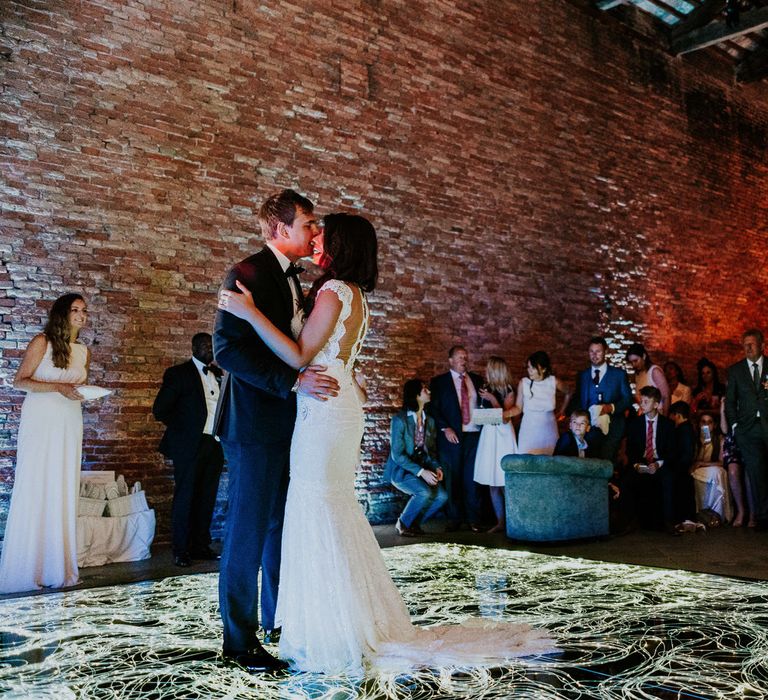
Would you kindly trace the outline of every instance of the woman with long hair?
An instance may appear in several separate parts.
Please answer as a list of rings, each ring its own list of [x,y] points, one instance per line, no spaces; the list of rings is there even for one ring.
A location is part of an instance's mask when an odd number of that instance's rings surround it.
[[[353,377],[353,368],[367,330],[369,314],[365,293],[375,287],[377,243],[374,228],[363,216],[335,214],[326,217],[324,230],[313,257],[325,270],[313,287],[311,311],[297,340],[282,334],[255,306],[244,286],[242,295],[225,289],[220,293],[219,308],[247,320],[270,349],[287,364],[298,369],[313,364],[324,366],[339,381],[339,394],[321,402],[299,394],[290,458],[290,481],[284,519],[277,619],[282,622],[280,657],[291,660],[294,668],[307,671],[360,673],[365,663],[423,665],[447,660],[454,665],[469,665],[482,659],[524,655],[551,646],[545,635],[526,626],[500,623],[473,631],[471,625],[440,626],[428,629],[414,626],[383,561],[377,541],[356,498],[354,486],[364,422],[363,411],[364,393]]]
[[[508,413],[498,425],[483,425],[479,439],[474,468],[474,482],[489,486],[491,499],[497,522],[488,532],[502,532],[505,528],[505,501],[504,496],[505,476],[501,466],[501,460],[505,455],[517,453],[517,443],[514,428]],[[509,411],[515,406],[515,394],[512,384],[512,378],[506,362],[500,356],[490,356],[486,366],[486,385],[479,391],[485,407],[502,409],[502,417],[504,411]]]
[[[86,381],[90,358],[88,349],[77,339],[87,319],[87,307],[82,295],[70,293],[58,298],[52,306],[44,332],[32,338],[15,376],[14,387],[25,392],[18,434],[15,477],[0,564],[0,592],[6,593],[31,590],[47,587],[58,588],[75,585],[78,580],[76,526],[82,446],[82,397],[76,388]]]
[[[571,391],[566,384],[554,376],[549,356],[546,352],[540,350],[531,354],[527,360],[526,367],[528,376],[520,380],[517,391],[516,406],[507,414],[512,415],[523,414],[518,439],[518,450],[520,454],[539,454],[552,455],[559,436],[555,413],[556,405],[556,395],[559,391],[564,396],[559,415],[563,415],[571,395]]]
[[[658,412],[666,416],[671,404],[670,397],[670,389],[663,370],[653,363],[649,354],[641,343],[633,343],[626,352],[626,360],[634,371],[636,403],[640,405],[640,390],[646,386],[654,386],[661,392],[661,401]]]
[[[406,380],[403,389],[402,410],[392,417],[390,451],[383,477],[410,498],[395,525],[396,532],[403,537],[413,537],[425,534],[420,526],[438,512],[449,498],[443,483],[443,471],[437,457],[437,431],[435,420],[424,410],[430,399],[430,391],[426,382],[417,378]]]
[[[683,370],[677,362],[673,361],[667,361],[663,368],[664,374],[668,384],[670,395],[670,406],[678,401],[682,401],[686,403],[690,406],[692,399],[692,392],[690,387],[686,385]]]
[[[697,363],[698,381],[692,392],[693,396],[691,408],[694,414],[705,411],[719,412],[721,400],[725,395],[725,385],[720,382],[716,365],[704,356]]]
[[[699,432],[696,444],[696,452],[691,472],[696,485],[696,499],[697,511],[708,509],[717,512],[723,522],[731,521],[732,509],[727,472],[723,465],[723,441],[720,429],[720,413],[712,411],[704,411],[699,414],[698,424]]]

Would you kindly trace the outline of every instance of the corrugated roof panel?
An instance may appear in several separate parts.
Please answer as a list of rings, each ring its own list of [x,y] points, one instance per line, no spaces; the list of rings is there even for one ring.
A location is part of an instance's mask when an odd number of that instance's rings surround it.
[[[695,5],[685,0],[663,0],[664,4],[666,4],[672,7],[680,13],[686,15],[693,11],[696,7]]]
[[[635,5],[646,12],[655,16],[670,26],[676,24],[679,20],[679,18],[670,12],[655,4],[646,0],[631,0],[631,4]]]

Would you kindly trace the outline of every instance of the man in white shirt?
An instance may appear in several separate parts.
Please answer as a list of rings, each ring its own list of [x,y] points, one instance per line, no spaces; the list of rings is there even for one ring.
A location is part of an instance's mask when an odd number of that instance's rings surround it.
[[[480,406],[480,390],[483,379],[478,375],[468,371],[468,352],[463,346],[455,345],[449,351],[449,371],[433,378],[430,385],[431,401],[427,409],[434,418],[437,425],[438,435],[437,445],[440,464],[444,466],[444,480],[449,499],[446,508],[449,520],[447,530],[455,530],[465,522],[473,532],[481,531],[478,486],[474,481],[474,465],[481,428],[472,422],[472,410]]]
[[[218,554],[211,549],[210,529],[223,463],[223,453],[219,440],[213,436],[213,421],[219,394],[219,378],[222,372],[213,363],[212,339],[209,333],[198,333],[192,339],[192,359],[168,368],[153,406],[154,417],[167,426],[159,448],[162,453],[174,462],[174,495],[172,509],[172,541],[174,561],[177,566],[188,567],[194,559],[205,560],[218,559]]]
[[[757,530],[768,531],[768,363],[764,354],[764,335],[759,329],[749,329],[741,336],[745,359],[729,367],[725,406],[726,416],[744,460],[746,474],[752,489],[755,501]]]

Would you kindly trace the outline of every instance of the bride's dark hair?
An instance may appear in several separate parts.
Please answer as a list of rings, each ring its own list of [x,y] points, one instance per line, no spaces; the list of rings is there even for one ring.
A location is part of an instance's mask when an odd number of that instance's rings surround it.
[[[378,276],[377,253],[377,241],[375,229],[369,221],[362,216],[344,213],[335,213],[324,216],[323,258],[321,264],[325,269],[324,273],[315,281],[308,296],[306,312],[311,312],[319,288],[329,279],[337,279],[355,284],[364,292],[370,292],[375,288]]]
[[[68,368],[71,349],[70,347],[71,333],[69,319],[69,313],[72,305],[76,300],[85,301],[81,295],[74,293],[68,293],[56,299],[49,313],[48,320],[44,329],[44,334],[52,346],[52,360],[55,367],[63,369]]]

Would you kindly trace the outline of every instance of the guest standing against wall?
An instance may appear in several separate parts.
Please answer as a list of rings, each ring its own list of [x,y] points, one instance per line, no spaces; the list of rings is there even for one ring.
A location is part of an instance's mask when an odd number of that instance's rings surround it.
[[[743,334],[742,341],[745,359],[729,367],[726,397],[726,416],[744,460],[746,473],[755,501],[756,530],[768,530],[768,364],[764,355],[764,335],[759,329],[750,329]]]
[[[632,405],[632,394],[627,375],[624,370],[611,366],[607,363],[606,356],[608,345],[603,337],[594,337],[589,342],[588,351],[590,367],[580,372],[577,378],[576,397],[576,407],[590,412],[592,425],[601,429],[605,436],[601,450],[602,458],[611,460],[615,463],[620,442],[624,434],[625,424],[625,411]]]
[[[675,534],[675,502],[674,498],[675,480],[674,462],[675,452],[675,424],[668,418],[660,414],[658,410],[662,395],[656,387],[647,386],[640,390],[640,406],[642,414],[631,421],[627,429],[626,453],[629,464],[629,483],[635,503],[636,515],[641,525],[654,529],[663,527],[669,534]]]
[[[222,371],[213,364],[212,339],[210,333],[198,333],[192,337],[192,358],[165,371],[162,384],[153,406],[154,417],[166,425],[166,431],[160,443],[160,452],[173,461],[174,473],[174,493],[172,511],[172,546],[175,565],[182,567],[188,567],[193,559],[208,560],[218,559],[218,554],[211,549],[210,529],[223,462],[223,452],[219,441],[213,434],[214,417],[219,394],[219,378]]]
[[[685,378],[682,369],[679,364],[673,361],[669,361],[664,364],[664,374],[669,387],[670,397],[670,406],[678,401],[682,401],[690,405],[692,401],[692,391],[690,387],[685,384]]]
[[[726,392],[725,386],[720,382],[716,365],[704,356],[697,362],[698,382],[692,391],[693,396],[691,405],[692,411],[692,417],[696,417],[699,411],[719,411],[720,403]]]
[[[80,477],[83,429],[81,399],[76,387],[86,381],[90,358],[89,350],[77,338],[87,319],[87,307],[82,295],[69,293],[59,298],[53,304],[43,333],[34,337],[28,346],[14,380],[14,388],[27,392],[22,408],[18,435],[15,477],[0,564],[0,594],[50,587],[57,588],[75,585],[78,581],[76,523]]]
[[[537,351],[528,357],[526,368],[528,377],[520,380],[517,391],[516,408],[512,411],[512,415],[523,414],[518,439],[518,450],[520,454],[537,454],[552,455],[559,436],[555,412],[557,391],[564,395],[560,415],[564,413],[572,393],[565,384],[554,376],[548,354],[543,351]]]
[[[482,377],[468,371],[468,352],[463,346],[455,345],[449,351],[449,371],[433,378],[430,385],[431,395],[430,411],[435,419],[438,430],[438,450],[439,460],[444,469],[445,488],[448,493],[447,513],[449,519],[447,530],[457,530],[462,523],[467,523],[472,531],[479,532],[480,505],[474,478],[474,466],[479,436],[480,427],[472,422],[472,410],[480,406],[479,392],[482,385]]]
[[[670,396],[670,389],[664,371],[657,365],[653,364],[652,360],[642,344],[634,342],[627,351],[626,356],[627,361],[635,373],[635,392],[636,403],[640,404],[640,390],[646,386],[653,386],[660,390],[661,396],[659,411],[662,415],[667,415],[671,403]]]
[[[489,408],[502,409],[502,422],[495,425],[484,425],[479,440],[474,469],[474,479],[478,484],[489,486],[491,499],[497,522],[488,532],[503,532],[505,528],[505,476],[501,466],[501,461],[504,456],[517,453],[518,449],[514,428],[511,422],[511,414],[515,404],[515,394],[512,384],[512,378],[506,363],[500,356],[490,356],[486,366],[486,384],[480,389],[480,397]]]

